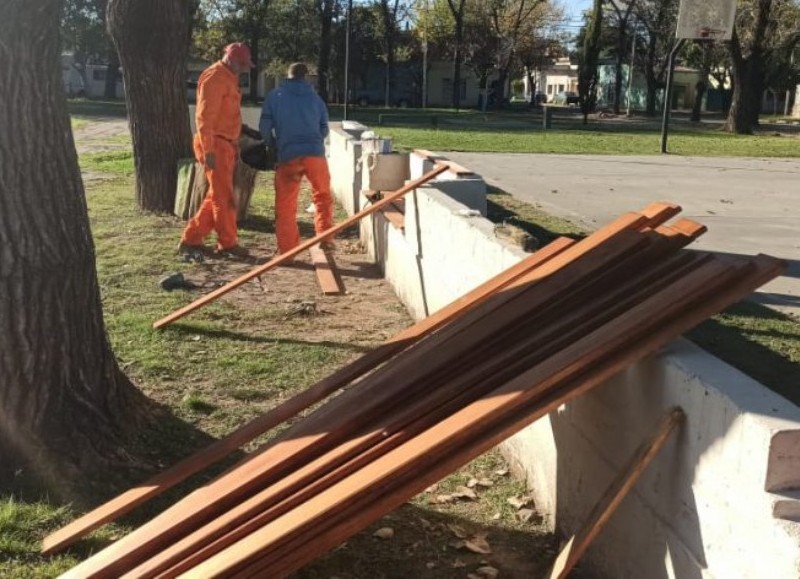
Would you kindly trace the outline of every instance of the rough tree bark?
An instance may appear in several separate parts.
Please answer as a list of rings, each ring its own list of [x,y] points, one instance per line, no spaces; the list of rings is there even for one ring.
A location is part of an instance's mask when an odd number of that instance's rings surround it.
[[[137,203],[144,210],[160,212],[172,212],[177,182],[177,160],[191,155],[191,138],[186,91],[186,65],[189,45],[187,32],[190,26],[189,0],[109,0],[107,11],[108,29],[116,45],[122,67],[134,155]]]
[[[766,37],[773,0],[758,0],[755,4],[755,12],[752,28],[749,32],[749,42],[744,46],[739,34],[738,23],[734,28],[733,35],[728,45],[731,58],[733,85],[732,101],[725,127],[727,131],[738,134],[752,134],[753,130],[758,124],[765,75],[764,58]]]
[[[97,499],[113,478],[123,476],[132,463],[122,444],[129,429],[136,428],[144,417],[144,398],[121,373],[106,337],[84,191],[69,120],[60,68],[59,24],[60,0],[7,0],[0,4],[0,69],[0,175],[0,476],[21,471],[51,495],[84,504]]]

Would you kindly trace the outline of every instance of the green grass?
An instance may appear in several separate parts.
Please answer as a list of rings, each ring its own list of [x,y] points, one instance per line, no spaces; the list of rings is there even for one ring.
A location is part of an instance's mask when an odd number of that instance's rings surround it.
[[[711,353],[747,374],[795,404],[800,406],[800,321],[758,304],[750,302],[742,302],[729,308],[689,333],[687,337]]]
[[[420,148],[439,151],[576,154],[641,155],[660,154],[660,119],[636,117],[632,120],[591,120],[588,125],[583,125],[581,116],[571,109],[555,112],[553,129],[542,130],[541,111],[525,109],[484,112],[469,109],[457,112],[445,109],[395,109],[354,107],[348,117],[363,123],[383,136],[393,137],[396,148],[407,149]],[[676,120],[672,125],[669,137],[669,151],[677,155],[765,157],[800,157],[800,137],[794,134],[781,135],[763,134],[751,136],[732,135],[721,130],[719,123],[690,124]]]
[[[123,176],[129,176],[133,174],[134,168],[133,154],[131,150],[120,150],[97,153],[85,154],[81,156],[80,161],[82,170],[89,170],[107,173],[112,173]]]
[[[75,116],[70,117],[72,131],[78,130],[87,125],[91,121],[88,119]]]
[[[45,503],[27,503],[0,497],[0,577],[11,578],[50,578],[64,572],[80,561],[75,555],[58,556],[50,560],[43,560],[38,554],[38,538],[68,522],[70,513],[68,509],[55,507]]]
[[[230,421],[238,419],[230,412],[241,412],[239,419],[251,417],[266,407],[266,400],[237,409],[231,396],[231,384],[242,384],[263,393],[291,392],[317,380],[332,366],[339,364],[351,353],[351,349],[334,344],[303,343],[293,339],[289,332],[279,331],[284,309],[276,305],[260,307],[254,312],[228,301],[215,302],[185,321],[158,332],[151,331],[152,321],[187,303],[194,296],[181,292],[168,293],[157,290],[157,281],[166,274],[179,271],[191,275],[192,265],[177,261],[175,250],[183,224],[175,218],[142,213],[134,206],[130,177],[122,177],[87,189],[90,215],[98,254],[97,267],[103,297],[105,320],[115,353],[130,377],[144,389],[169,405],[177,407],[179,416],[194,421],[198,405],[184,400],[185,388],[191,387],[192,397],[207,403],[203,425],[214,434],[220,434]],[[132,168],[129,153],[114,153],[82,156],[82,166],[114,174],[128,175]],[[262,321],[278,332],[268,338],[245,338],[236,333],[240,325]],[[243,244],[253,243],[262,232],[245,228],[239,231]],[[254,220],[267,217],[256,212]]]
[[[78,98],[67,100],[69,115],[89,118],[96,117],[115,117],[124,118],[127,114],[126,104],[124,100],[114,100]]]
[[[634,155],[660,154],[660,134],[655,131],[587,130],[571,128],[561,128],[545,131],[532,128],[528,130],[510,129],[496,130],[475,128],[447,129],[431,129],[396,127],[382,127],[378,129],[379,135],[392,137],[396,147],[402,149],[412,149],[419,148],[438,151],[526,153]],[[669,139],[669,151],[676,155],[764,157],[800,157],[800,139],[787,136],[737,136],[715,130],[690,131],[678,130],[671,133]]]

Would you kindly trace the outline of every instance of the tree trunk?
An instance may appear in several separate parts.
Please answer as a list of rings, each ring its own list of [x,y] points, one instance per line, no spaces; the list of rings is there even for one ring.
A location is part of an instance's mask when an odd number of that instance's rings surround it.
[[[758,119],[760,112],[763,81],[763,75],[756,61],[752,58],[737,65],[734,61],[733,68],[733,91],[732,100],[725,126],[726,131],[738,134],[752,134],[754,129],[758,126]]]
[[[696,85],[696,90],[694,102],[690,120],[693,122],[701,122],[701,115],[703,98],[707,89],[707,82],[701,80]]]
[[[251,50],[251,56],[254,65],[249,74],[250,85],[249,94],[249,100],[253,102],[257,101],[259,97],[258,90],[260,71],[259,49],[261,37],[259,30],[254,30],[250,36],[249,47]]]
[[[655,71],[656,61],[657,38],[651,31],[648,43],[645,74],[647,86],[646,105],[646,116],[651,117],[656,116],[656,96],[659,85]]]
[[[452,101],[452,107],[457,110],[460,108],[461,90],[460,92],[461,80],[461,49],[463,41],[463,32],[464,26],[462,13],[456,21],[456,34],[454,51],[453,74]]]
[[[603,4],[602,0],[594,0],[592,15],[591,19],[586,28],[584,43],[578,70],[578,86],[581,110],[583,117],[583,125],[588,124],[588,114],[593,111],[596,103],[597,95],[598,71],[598,63],[600,48],[600,37],[601,33]]]
[[[321,19],[320,38],[320,50],[318,60],[318,93],[322,100],[327,103],[329,98],[330,55],[332,51],[332,20],[333,16],[334,0],[322,0],[322,4],[320,14]]]
[[[108,45],[107,56],[108,65],[107,68],[105,81],[104,94],[105,98],[111,99],[115,99],[119,96],[116,91],[118,78],[119,78],[119,58],[116,50],[112,42],[109,41]]]
[[[105,333],[86,202],[61,79],[59,35],[60,0],[13,0],[0,3],[0,103],[0,159],[0,333],[0,475],[23,472],[53,495],[86,504],[97,499],[110,480],[120,476],[131,464],[122,444],[126,434],[143,417],[144,399],[119,369]],[[46,134],[47,152],[41,147]]]
[[[620,114],[622,99],[622,66],[625,55],[625,32],[624,28],[625,24],[621,22],[619,31],[617,34],[617,58],[614,64],[614,95],[613,110],[615,115]]]
[[[109,0],[107,11],[108,28],[117,48],[124,77],[127,108],[132,138],[136,176],[136,197],[139,207],[147,211],[172,212],[177,182],[177,160],[191,156],[191,137],[186,90],[186,64],[188,53],[189,3],[184,0]]]
[[[755,4],[755,13],[746,56],[736,26],[728,46],[731,59],[734,88],[732,101],[725,127],[727,131],[739,134],[752,134],[754,128],[758,126],[762,95],[765,82],[764,60],[765,46],[772,5],[772,0],[758,0]]]

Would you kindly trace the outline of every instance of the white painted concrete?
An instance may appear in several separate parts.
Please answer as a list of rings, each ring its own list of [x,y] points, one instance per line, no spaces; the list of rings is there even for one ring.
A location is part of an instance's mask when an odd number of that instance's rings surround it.
[[[530,483],[539,510],[564,534],[572,534],[643,439],[648,438],[663,413],[676,404],[684,409],[688,420],[643,476],[588,552],[581,566],[599,578],[800,578],[800,409],[686,341],[678,340],[660,352],[530,426],[503,445],[503,450]],[[362,224],[362,240],[374,245],[371,251],[413,316],[418,319],[436,310],[520,259],[524,253],[495,237],[493,225],[481,217],[468,217],[467,207],[440,190],[442,179],[407,196],[405,231],[396,229],[380,215]],[[346,201],[352,197],[353,183],[334,177],[335,194]],[[425,162],[411,157],[411,178],[425,170]],[[337,137],[332,143],[354,153],[358,146]],[[345,155],[347,163],[338,164],[347,172],[354,159]]]

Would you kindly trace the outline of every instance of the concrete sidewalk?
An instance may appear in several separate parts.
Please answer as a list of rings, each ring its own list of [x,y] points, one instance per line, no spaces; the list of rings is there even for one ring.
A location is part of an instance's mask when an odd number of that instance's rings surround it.
[[[630,157],[606,156],[471,153],[447,152],[445,156],[481,174],[487,182],[524,201],[537,204],[549,213],[566,218],[593,230],[625,212],[640,209],[650,202],[660,200],[675,202],[683,207],[682,216],[704,223],[710,230],[691,247],[736,254],[766,253],[789,260],[789,269],[785,275],[762,288],[756,297],[760,302],[800,318],[800,159],[761,159],[652,156]]]

